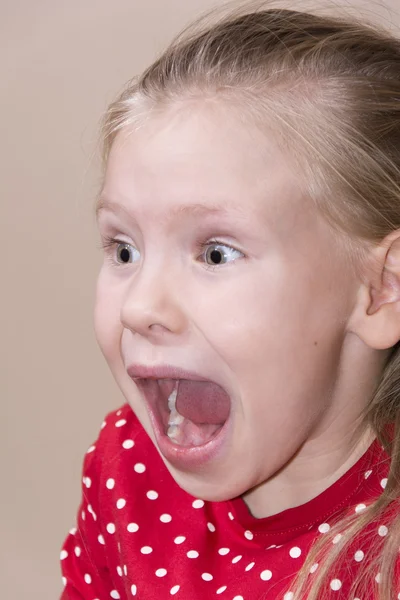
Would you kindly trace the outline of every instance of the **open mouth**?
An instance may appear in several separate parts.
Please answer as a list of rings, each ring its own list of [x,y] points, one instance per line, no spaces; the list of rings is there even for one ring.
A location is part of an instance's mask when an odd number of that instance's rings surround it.
[[[164,436],[168,437],[171,443],[183,447],[198,447],[206,444],[216,437],[230,416],[231,403],[230,398],[223,388],[217,384],[210,381],[200,381],[185,379],[167,379],[139,378],[134,380],[143,393],[157,423],[158,428]]]

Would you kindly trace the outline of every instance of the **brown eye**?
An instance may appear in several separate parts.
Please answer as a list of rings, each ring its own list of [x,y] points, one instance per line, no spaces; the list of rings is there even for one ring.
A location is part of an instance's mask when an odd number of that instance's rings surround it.
[[[116,250],[116,254],[117,262],[122,264],[126,264],[134,262],[138,259],[139,253],[136,248],[135,248],[129,244],[125,243],[118,243]]]

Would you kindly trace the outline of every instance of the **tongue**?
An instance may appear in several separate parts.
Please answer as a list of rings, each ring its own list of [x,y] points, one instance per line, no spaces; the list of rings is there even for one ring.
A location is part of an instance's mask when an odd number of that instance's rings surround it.
[[[179,383],[176,404],[177,411],[184,417],[197,424],[223,424],[228,418],[230,411],[230,399],[226,392],[219,386],[215,383],[199,381],[185,380],[180,380]]]

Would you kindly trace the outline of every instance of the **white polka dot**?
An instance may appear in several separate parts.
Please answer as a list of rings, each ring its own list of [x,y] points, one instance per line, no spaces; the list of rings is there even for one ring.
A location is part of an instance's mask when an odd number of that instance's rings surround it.
[[[90,477],[84,477],[83,480],[83,482],[87,488],[90,488],[92,482]]]
[[[76,556],[79,557],[81,554],[81,548],[78,546],[76,546],[74,550]]]
[[[193,559],[197,558],[199,555],[199,553],[197,551],[193,550],[187,552],[187,557]]]
[[[146,470],[146,468],[144,464],[142,463],[137,463],[134,465],[134,469],[136,473],[140,473],[140,474],[145,472]]]
[[[228,516],[230,520],[234,520],[234,514],[233,516],[232,512],[228,512]]]
[[[104,429],[104,428],[107,424],[106,420],[105,422],[104,420],[101,426],[101,430]]]
[[[91,576],[89,574],[85,574],[84,577],[84,579],[87,584],[91,584],[92,580]]]
[[[73,529],[72,527],[69,531],[69,532],[71,535],[75,535],[77,531],[77,529],[75,526]]]
[[[267,581],[271,579],[272,575],[272,572],[269,570],[265,570],[261,572],[260,577],[263,581]]]
[[[60,554],[60,560],[63,560],[68,557],[68,552],[66,550],[62,550]]]
[[[91,505],[89,504],[87,508],[88,511],[92,516],[95,521],[97,520],[97,517]]]
[[[216,592],[218,594],[220,594],[224,592],[227,588],[227,586],[223,586],[219,588],[218,589]]]
[[[186,540],[185,536],[178,536],[174,539],[174,543],[176,544],[180,544],[182,543]]]
[[[254,566],[255,564],[255,562],[252,562],[248,564],[245,569],[246,572],[250,571]]]
[[[146,495],[148,499],[153,500],[157,499],[158,497],[158,493],[156,491],[152,490],[149,490]]]
[[[364,556],[364,552],[361,550],[355,551],[354,558],[356,562],[361,562],[363,560]]]
[[[124,575],[127,576],[127,565],[124,565],[123,568]]]
[[[213,577],[210,573],[203,573],[201,576],[204,581],[212,581]]]
[[[197,499],[193,501],[192,506],[193,508],[198,509],[202,508],[204,505],[204,501],[199,499]]]
[[[118,509],[120,509],[124,508],[126,504],[126,500],[121,498],[122,499],[118,499],[116,505]]]
[[[100,544],[105,545],[105,541],[103,535],[100,534],[98,537],[98,540]]]
[[[116,416],[119,416],[122,412],[122,410],[120,409],[116,412]]]
[[[122,419],[118,420],[115,424],[115,427],[119,428],[120,427],[121,427],[127,423],[128,422],[124,419]]]
[[[388,532],[388,528],[384,525],[381,525],[378,530],[378,532],[379,536],[384,537],[386,536]]]
[[[388,479],[387,478],[383,478],[380,483],[381,486],[384,490],[387,484]]]
[[[332,542],[333,544],[337,544],[341,539],[343,537],[342,534],[338,533],[340,534],[338,534],[333,538]]]
[[[378,573],[375,578],[375,580],[379,585],[381,582],[381,573]]]
[[[132,584],[131,587],[131,593],[134,597],[136,595],[137,591],[137,586],[134,584]]]
[[[164,523],[168,523],[172,521],[172,516],[169,514],[162,514],[160,517],[160,521]]]
[[[242,559],[242,555],[239,555],[235,556],[232,560],[232,564],[236,564],[237,563]]]
[[[337,591],[341,588],[342,584],[342,582],[338,579],[332,579],[330,583],[330,587],[333,591]]]
[[[83,512],[82,510],[81,515],[82,520],[85,520],[86,516],[84,510]]]
[[[116,529],[115,524],[111,523],[108,523],[106,527],[107,532],[111,534],[115,533]]]
[[[215,527],[212,523],[208,522],[207,525],[208,528],[210,532],[215,532],[216,528]]]
[[[232,599],[235,600],[244,600],[243,596],[239,595],[240,596],[236,596]]]
[[[252,532],[248,530],[246,530],[244,534],[244,535],[248,540],[252,540],[254,536]]]
[[[230,551],[230,549],[226,548],[220,548],[218,551],[219,554],[223,556],[228,554]]]
[[[118,575],[122,577],[123,573],[122,568],[119,566],[117,566],[117,571]]]
[[[138,524],[134,523],[129,523],[127,526],[128,533],[129,532],[134,533],[138,531],[139,529],[139,528]]]
[[[151,547],[147,546],[145,546],[140,549],[141,553],[146,555],[151,553],[153,551]]]
[[[110,593],[111,598],[113,598],[115,600],[119,600],[120,598],[120,596],[117,590],[112,590]]]
[[[163,577],[167,574],[167,570],[163,568],[158,568],[155,573],[157,577]]]
[[[115,480],[113,478],[109,478],[106,482],[106,487],[110,490],[114,488],[115,484]]]
[[[373,470],[367,470],[364,474],[364,478],[366,479],[371,475],[372,471]]]
[[[328,523],[324,523],[320,525],[319,525],[318,529],[320,533],[325,533],[329,532],[330,528],[330,525]]]
[[[180,587],[179,585],[176,585],[172,587],[170,591],[170,595],[174,595],[179,591]]]
[[[292,592],[288,592],[284,595],[284,599],[282,600],[293,600],[294,596],[294,593]]]
[[[289,553],[292,558],[296,558],[300,557],[301,553],[301,549],[298,547],[292,547],[289,552]]]
[[[310,573],[312,574],[316,571],[318,567],[318,563],[314,563],[311,567],[310,569]]]
[[[360,504],[358,504],[355,509],[355,512],[358,514],[362,512],[366,509],[366,505],[362,503]]]
[[[88,454],[89,453],[93,452],[95,450],[95,446],[93,445],[89,447],[86,453]]]
[[[126,439],[122,444],[123,448],[126,449],[130,449],[134,447],[134,441],[130,439]]]

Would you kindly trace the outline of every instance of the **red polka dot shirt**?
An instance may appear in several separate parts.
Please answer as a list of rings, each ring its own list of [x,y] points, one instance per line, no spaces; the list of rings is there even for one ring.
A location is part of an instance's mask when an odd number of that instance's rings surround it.
[[[173,597],[183,600],[206,600],[219,598],[229,600],[291,600],[290,583],[304,561],[311,545],[318,536],[329,535],[331,520],[349,510],[362,511],[380,494],[387,481],[388,459],[376,441],[352,468],[328,489],[306,504],[263,519],[254,519],[241,498],[220,502],[206,502],[183,491],[173,480],[152,443],[129,406],[125,404],[121,409],[107,415],[96,443],[88,449],[83,468],[82,501],[78,512],[77,525],[70,531],[60,552],[64,587],[60,600],[99,600],[139,598],[143,600],[158,600]],[[389,528],[381,521],[375,525],[364,542],[354,547],[344,573],[339,571],[330,579],[329,592],[333,600],[348,600],[347,590],[375,537],[385,537]],[[366,599],[371,600],[376,596],[371,588]],[[315,563],[311,568],[310,577],[319,567]],[[379,574],[375,574],[375,585],[379,585]],[[331,542],[339,543],[340,533]]]

